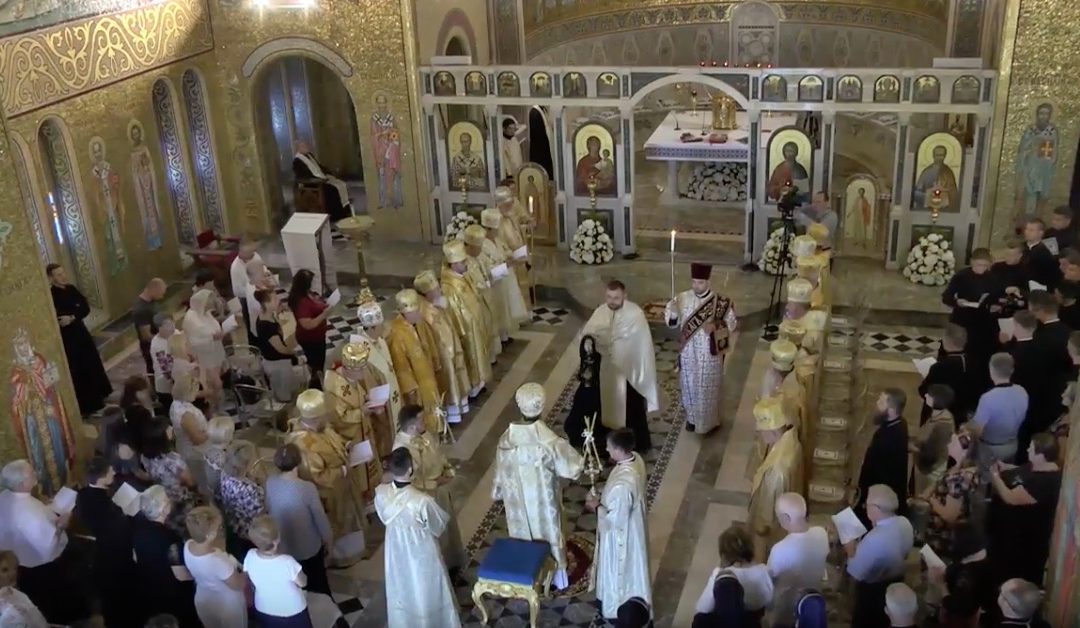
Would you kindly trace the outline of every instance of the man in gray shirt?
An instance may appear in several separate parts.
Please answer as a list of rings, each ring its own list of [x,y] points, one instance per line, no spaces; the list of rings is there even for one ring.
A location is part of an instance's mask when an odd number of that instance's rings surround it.
[[[332,547],[333,537],[331,526],[314,484],[299,478],[298,469],[301,462],[301,453],[297,446],[291,443],[282,446],[275,452],[274,462],[281,474],[268,478],[266,485],[266,502],[269,513],[278,525],[281,536],[281,551],[290,555],[298,561],[307,577],[307,590],[332,596],[326,574],[325,559],[328,548]]]
[[[820,223],[828,228],[829,236],[825,245],[831,249],[837,236],[838,216],[831,206],[828,195],[825,191],[819,191],[814,196],[813,203],[808,207],[802,207],[795,210],[794,218],[800,233],[805,233],[808,228],[815,223]]]
[[[1017,436],[1028,412],[1029,400],[1028,394],[1022,386],[1011,382],[1014,369],[1014,359],[1009,353],[996,353],[990,358],[989,371],[993,387],[981,396],[971,426],[980,441],[977,453],[980,475],[986,482],[989,478],[989,468],[996,459],[1011,464],[1017,452]]]
[[[869,488],[866,503],[866,512],[873,528],[859,541],[854,540],[845,545],[848,556],[847,572],[856,582],[855,600],[851,624],[860,628],[873,628],[890,626],[885,611],[885,597],[889,584],[903,581],[907,556],[913,547],[914,537],[913,527],[907,518],[895,514],[899,505],[899,498],[891,488],[883,484],[876,484]]]

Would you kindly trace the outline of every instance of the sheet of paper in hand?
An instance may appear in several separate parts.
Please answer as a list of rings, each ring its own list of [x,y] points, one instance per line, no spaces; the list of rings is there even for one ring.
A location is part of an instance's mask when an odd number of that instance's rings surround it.
[[[1060,253],[1060,249],[1059,244],[1056,237],[1045,238],[1042,242],[1046,247],[1054,256],[1058,256]]]
[[[914,359],[912,361],[915,367],[921,376],[921,377],[925,378],[929,372],[930,368],[938,361],[933,357],[924,357],[926,358]]]
[[[230,314],[222,323],[221,327],[223,332],[227,334],[235,330],[239,325],[236,319],[235,314]]]
[[[374,459],[374,453],[369,439],[355,444],[350,451],[350,466],[355,467],[366,463]]]
[[[138,513],[141,493],[125,482],[115,493],[112,500],[127,516],[133,516]]]
[[[341,298],[341,294],[339,289],[335,289],[328,298],[326,302],[328,308],[333,308],[340,302]]]
[[[1013,337],[1015,332],[1015,323],[1014,319],[1010,317],[1011,318],[1006,318],[998,319],[999,330],[1010,337]]]
[[[524,245],[513,251],[512,255],[513,259],[517,260],[521,260],[527,258],[528,254],[527,245]]]
[[[367,405],[370,408],[379,407],[387,403],[390,397],[390,384],[384,384],[373,388],[369,391]]]
[[[867,533],[867,529],[862,523],[852,509],[849,507],[844,510],[832,516],[832,520],[837,530],[841,544],[845,544],[853,540],[858,539]]]
[[[491,273],[492,279],[497,280],[501,279],[507,276],[509,272],[508,268],[505,262],[491,268]]]
[[[77,496],[77,492],[66,486],[59,490],[54,497],[51,505],[54,511],[59,515],[64,516],[72,512],[75,506]]]

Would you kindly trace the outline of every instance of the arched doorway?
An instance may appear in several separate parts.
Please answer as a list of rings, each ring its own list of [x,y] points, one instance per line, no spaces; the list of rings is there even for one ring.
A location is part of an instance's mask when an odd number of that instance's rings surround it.
[[[634,242],[638,253],[645,259],[668,259],[671,229],[681,233],[676,257],[681,261],[702,261],[717,264],[738,264],[743,262],[746,227],[746,205],[750,190],[750,162],[679,162],[647,157],[646,145],[658,129],[664,127],[668,137],[686,132],[699,139],[711,132],[712,98],[723,93],[736,101],[740,115],[745,115],[746,98],[731,86],[710,77],[671,76],[658,80],[634,96],[630,138],[623,138],[623,142],[631,141],[631,179],[629,187],[634,193]]]
[[[470,105],[447,105],[447,127],[448,129],[458,122],[465,120],[484,120],[483,112],[480,107],[476,107],[475,116],[470,117]],[[447,56],[470,56],[470,51],[466,42],[460,35],[453,35],[447,42],[443,54]]]
[[[365,208],[362,156],[358,125],[353,101],[338,72],[318,60],[303,55],[287,55],[275,59],[260,67],[255,77],[253,97],[257,141],[261,157],[271,203],[271,221],[275,228],[280,228],[295,210],[293,163],[297,141],[306,142],[322,167],[347,183],[354,209]]]

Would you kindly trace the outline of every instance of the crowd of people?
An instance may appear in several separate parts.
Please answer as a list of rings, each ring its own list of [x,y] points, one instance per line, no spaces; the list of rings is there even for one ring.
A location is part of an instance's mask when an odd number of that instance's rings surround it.
[[[393,628],[461,625],[451,577],[466,561],[449,485],[455,475],[440,446],[451,424],[459,422],[493,378],[492,366],[526,311],[528,296],[517,276],[529,259],[519,249],[525,224],[511,192],[501,187],[480,225],[445,246],[441,272],[424,271],[393,299],[396,315],[388,324],[370,292],[360,294],[360,331],[329,361],[326,334],[330,304],[313,289],[314,273],[298,271],[286,298],[250,242],[242,242],[230,274],[233,302],[220,295],[210,275],[200,274],[181,312],[164,311],[165,282],[153,278],[139,294],[132,316],[149,377],[128,378],[120,396],[121,417],[107,426],[100,453],[85,465],[85,484],[67,507],[35,498],[37,472],[25,459],[6,464],[0,475],[0,626],[78,622],[96,611],[108,626],[243,626],[311,626],[319,595],[332,599],[326,567],[349,565],[370,555],[368,511],[384,522],[388,624]],[[857,480],[853,511],[868,531],[832,551],[827,529],[811,524],[797,471],[806,400],[791,372],[821,351],[819,316],[828,301],[828,230],[817,228],[798,245],[800,277],[790,282],[784,323],[754,413],[764,456],[754,480],[748,524],[731,525],[719,537],[719,560],[695,605],[694,628],[825,627],[829,612],[821,589],[828,562],[840,562],[852,585],[851,625],[856,628],[1038,626],[1070,407],[1080,366],[1080,251],[1074,250],[1070,210],[1054,211],[1052,229],[1031,218],[997,264],[985,248],[972,252],[971,266],[956,273],[941,297],[952,309],[938,355],[920,385],[919,429],[909,432],[904,391],[888,387],[877,397],[873,433]],[[620,628],[643,628],[653,621],[642,456],[651,446],[646,416],[659,406],[651,333],[641,308],[627,299],[625,285],[614,280],[580,335],[579,387],[562,437],[540,420],[547,406],[543,387],[525,383],[515,395],[520,414],[498,441],[492,491],[504,505],[510,537],[547,543],[555,567],[554,588],[569,586],[560,479],[578,479],[587,465],[579,451],[594,443],[613,466],[602,492],[589,495],[584,506],[598,516],[594,583],[600,614]],[[681,329],[680,374],[688,431],[706,434],[719,423],[718,402],[726,352],[739,328],[732,301],[710,290],[710,266],[694,264],[691,288],[666,304],[665,322]],[[237,437],[235,419],[221,415],[233,370],[226,355],[229,343],[252,345],[270,396],[296,410],[270,465],[252,442]],[[69,363],[89,351],[81,322],[89,308],[59,267],[49,266]],[[96,413],[111,390],[99,359],[74,371],[81,409]],[[927,557],[922,579],[911,579],[911,554],[919,546]]]

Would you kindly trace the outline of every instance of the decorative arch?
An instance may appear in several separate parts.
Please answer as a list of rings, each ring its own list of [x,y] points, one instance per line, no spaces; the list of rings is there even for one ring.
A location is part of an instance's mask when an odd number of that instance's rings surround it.
[[[33,162],[29,148],[24,138],[18,133],[14,131],[8,131],[11,139],[13,161],[20,188],[24,208],[34,239],[36,249],[43,264],[47,264],[53,261],[54,257],[49,242],[51,238],[46,237],[48,221],[44,220],[40,199],[44,197],[39,188],[36,178],[31,175],[30,166]]]
[[[257,70],[263,65],[281,56],[292,55],[306,56],[321,62],[334,70],[343,77],[351,77],[353,73],[352,66],[339,54],[332,49],[315,40],[297,37],[289,37],[272,40],[261,45],[250,53],[242,66],[242,73],[245,78],[252,78]]]
[[[193,68],[183,72],[181,80],[189,132],[189,150],[194,163],[194,177],[197,194],[200,202],[205,226],[221,234],[226,233],[219,171],[217,167],[212,127],[209,118],[209,108],[202,76]]]
[[[749,105],[748,98],[732,86],[716,78],[702,74],[686,74],[676,73],[659,78],[649,83],[632,95],[629,103],[631,107],[635,106],[651,93],[664,86],[679,83],[697,83],[723,92],[735,100],[744,111]]]
[[[436,40],[436,50],[440,54],[445,50],[452,37],[461,37],[466,45],[466,54],[475,55],[478,49],[475,31],[468,17],[462,9],[456,7],[447,12],[440,27]],[[479,61],[474,58],[474,62]]]
[[[41,124],[38,131],[44,165],[50,190],[48,194],[58,242],[73,271],[75,282],[86,297],[91,306],[100,309],[105,309],[105,299],[99,279],[99,267],[94,251],[90,221],[86,218],[76,161],[71,152],[71,140],[63,121],[55,117],[48,117]]]
[[[165,76],[155,81],[151,89],[152,105],[165,168],[166,180],[174,216],[178,239],[181,244],[187,246],[195,246],[198,229],[197,211],[193,200],[190,171],[184,154],[182,133],[177,116],[178,102],[171,81]]]

